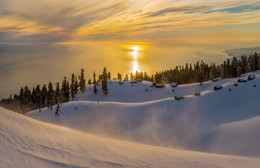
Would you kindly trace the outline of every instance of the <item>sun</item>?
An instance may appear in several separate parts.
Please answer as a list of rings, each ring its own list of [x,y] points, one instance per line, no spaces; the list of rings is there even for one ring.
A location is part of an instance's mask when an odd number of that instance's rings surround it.
[[[132,48],[133,50],[138,52],[140,49],[140,47],[138,46],[133,46]]]
[[[133,46],[132,48],[133,52],[132,50],[132,55],[135,60],[137,59],[139,54],[138,55],[139,50],[141,50],[139,46]]]

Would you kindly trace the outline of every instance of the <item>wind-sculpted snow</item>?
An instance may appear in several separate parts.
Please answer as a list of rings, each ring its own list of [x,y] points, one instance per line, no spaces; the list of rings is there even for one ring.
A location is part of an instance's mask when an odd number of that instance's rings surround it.
[[[237,153],[235,154],[243,155],[260,156],[260,144],[259,146],[260,138],[260,116],[249,119],[225,124],[224,124],[219,127],[213,135],[212,139],[213,139],[211,149],[212,147],[211,151],[225,151],[225,153],[232,154]]]
[[[176,88],[171,88],[169,85],[164,88],[150,88],[150,91],[144,91],[151,83],[147,82],[138,83],[132,86],[128,82],[121,86],[116,82],[109,85],[109,93],[107,97],[102,94],[100,90],[96,96],[91,90],[81,95],[77,96],[76,100],[62,105],[59,116],[55,116],[55,110],[46,109],[42,109],[41,112],[35,111],[28,114],[31,117],[43,121],[65,126],[88,133],[152,145],[162,146],[228,154],[260,157],[260,151],[258,143],[249,143],[253,137],[255,142],[260,142],[260,134],[250,135],[260,131],[260,127],[256,125],[251,125],[250,130],[243,134],[237,127],[236,131],[232,132],[233,124],[228,124],[253,118],[260,115],[260,106],[259,102],[260,98],[260,72],[255,72],[256,79],[245,83],[241,83],[237,86],[232,85],[238,79],[227,79],[216,82],[206,82],[201,86],[197,84],[181,85]],[[222,85],[223,88],[217,91],[213,91],[214,85]],[[184,100],[174,100],[175,95],[180,95],[184,96]],[[201,92],[201,96],[194,96],[194,92]],[[239,140],[240,135],[244,137]],[[241,128],[245,127],[241,124]]]
[[[188,168],[192,167],[207,168],[214,168],[218,167],[225,168],[242,168],[247,167],[254,168],[258,168],[260,163],[260,159],[254,158],[203,153],[159,147],[145,145],[123,141],[95,136],[67,128],[41,122],[19,114],[0,108],[0,167],[7,168],[55,168],[87,168],[91,167],[104,168],[144,168],[142,167],[158,168],[162,167],[167,168]]]

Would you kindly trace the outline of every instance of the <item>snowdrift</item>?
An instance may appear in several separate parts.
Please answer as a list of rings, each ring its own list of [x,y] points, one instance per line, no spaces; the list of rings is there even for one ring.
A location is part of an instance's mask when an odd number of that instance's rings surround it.
[[[242,168],[246,167],[255,168],[259,167],[260,159],[244,157],[211,154],[166,148],[143,145],[106,138],[99,137],[80,132],[67,128],[41,122],[1,108],[0,109],[0,167],[13,168],[28,168],[26,167],[49,168],[65,168],[69,167],[73,168],[102,167],[106,168],[123,167],[166,167],[173,168],[202,167],[213,168],[217,167],[230,168]]]
[[[239,121],[251,122],[248,119],[259,116],[260,112],[260,106],[259,102],[260,96],[260,72],[255,72],[256,78],[246,83],[240,83],[236,88],[233,84],[238,79],[230,79],[220,80],[216,82],[206,82],[201,86],[198,84],[180,85],[172,91],[173,88],[169,85],[164,88],[150,88],[151,83],[143,81],[136,84],[131,84],[127,82],[121,85],[116,82],[109,84],[109,93],[107,97],[103,95],[100,90],[96,96],[92,91],[91,85],[86,93],[77,96],[76,100],[62,105],[59,117],[55,117],[55,110],[46,109],[42,109],[42,112],[34,111],[27,115],[31,117],[43,121],[68,127],[74,129],[93,134],[152,145],[187,149],[228,154],[260,157],[260,148],[256,141],[260,142],[259,128],[256,122],[245,130],[244,135],[240,130],[246,126],[242,124],[233,124]],[[215,92],[212,88],[216,85],[224,86],[221,90]],[[183,100],[176,101],[174,98],[175,94],[184,96]],[[202,96],[194,96],[195,92],[200,92]],[[250,143],[253,139],[254,143]],[[244,138],[237,138],[242,136]]]
[[[220,151],[225,151],[225,153],[233,154],[235,153],[241,155],[245,155],[245,154],[253,156],[260,156],[260,130],[259,132],[260,126],[260,116],[249,119],[230,123],[221,125],[216,131],[212,139],[213,139],[212,143],[213,143],[211,151],[216,151],[216,152]]]

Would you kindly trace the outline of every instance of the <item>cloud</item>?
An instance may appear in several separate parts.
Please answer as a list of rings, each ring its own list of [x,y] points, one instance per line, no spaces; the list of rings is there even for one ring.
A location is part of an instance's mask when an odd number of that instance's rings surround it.
[[[208,5],[204,5],[202,6],[189,6],[173,7],[167,8],[159,11],[147,13],[144,15],[147,15],[149,17],[155,17],[164,15],[169,13],[184,12],[191,12],[198,11],[202,10],[209,9],[212,7]]]
[[[59,1],[47,0],[43,1],[37,0],[22,0],[18,1],[14,0],[7,1],[3,0],[0,0],[1,5],[0,8],[0,15],[3,17],[8,17],[11,19],[16,20],[20,19],[21,20],[29,21],[38,25],[54,27],[58,27],[66,31],[73,31],[78,28],[84,25],[90,24],[96,21],[106,19],[104,18],[110,17],[127,8],[125,0],[120,0],[108,2],[104,2],[100,0],[95,1],[91,0],[87,1],[78,0],[72,1],[67,0]]]
[[[15,41],[16,37],[17,41],[46,42],[54,42],[104,40],[119,40],[131,38],[132,39],[137,38],[142,34],[152,34],[157,33],[157,38],[161,31],[167,32],[178,31],[188,31],[195,28],[197,29],[210,26],[237,24],[242,24],[255,23],[259,22],[260,12],[260,1],[242,0],[232,0],[228,1],[222,0],[215,0],[211,1],[203,0],[194,1],[186,0],[114,0],[107,1],[99,0],[73,0],[75,1],[65,0],[61,1],[55,0],[7,0],[0,0],[0,32],[5,38],[0,40],[2,42]]]

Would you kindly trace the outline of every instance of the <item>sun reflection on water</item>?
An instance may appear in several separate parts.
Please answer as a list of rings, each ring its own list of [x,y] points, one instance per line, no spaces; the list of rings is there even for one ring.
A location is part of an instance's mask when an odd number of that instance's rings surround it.
[[[133,52],[132,50],[131,54],[133,57],[133,59],[136,59],[134,60],[138,59],[140,47],[138,46],[133,46],[132,48]]]
[[[134,43],[130,43],[122,44],[121,46],[126,52],[126,58],[129,69],[128,67],[128,73],[131,73],[135,74],[137,70],[139,72],[143,71],[147,71],[146,69],[146,67],[147,69],[145,60],[146,62],[145,54],[148,48],[148,46],[149,44],[138,42]]]
[[[139,65],[138,61],[134,60],[136,61],[132,61],[132,73],[135,73],[136,71],[140,72]]]

